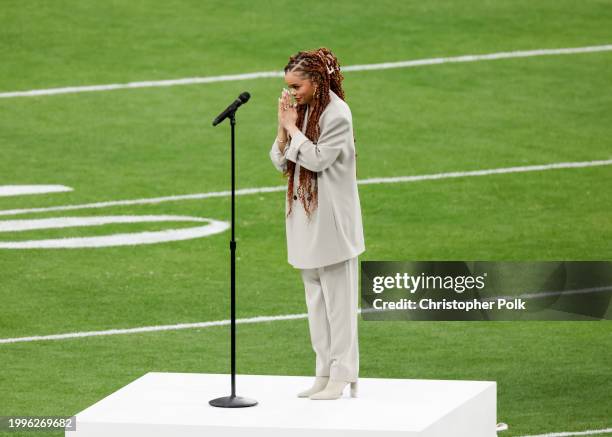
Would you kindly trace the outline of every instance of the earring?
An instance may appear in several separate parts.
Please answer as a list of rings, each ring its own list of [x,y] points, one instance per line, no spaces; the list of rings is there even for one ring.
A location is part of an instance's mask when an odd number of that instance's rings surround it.
[[[317,95],[316,94],[317,89],[316,87],[313,93],[313,98],[316,99],[317,99]]]

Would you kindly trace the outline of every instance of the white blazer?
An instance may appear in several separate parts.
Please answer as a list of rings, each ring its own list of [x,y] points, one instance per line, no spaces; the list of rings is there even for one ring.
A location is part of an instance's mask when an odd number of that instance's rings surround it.
[[[308,114],[307,110],[302,130],[292,137],[290,142],[281,154],[276,139],[272,146],[269,155],[276,169],[282,172],[286,169],[287,159],[297,164],[294,176],[294,200],[299,184],[299,169],[303,167],[317,173],[318,193],[318,205],[312,214],[310,224],[306,219],[305,211],[299,198],[293,201],[292,213],[286,219],[288,262],[296,268],[303,269],[322,267],[352,258],[364,252],[365,248],[360,204],[356,176],[356,164],[351,111],[348,105],[330,89],[330,102],[321,114],[319,121],[320,135],[316,145],[304,135],[307,126]],[[286,199],[285,217],[288,211],[289,203]]]

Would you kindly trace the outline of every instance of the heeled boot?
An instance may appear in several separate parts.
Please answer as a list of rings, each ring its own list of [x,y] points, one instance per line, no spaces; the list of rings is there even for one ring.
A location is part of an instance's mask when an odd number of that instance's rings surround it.
[[[327,385],[324,390],[320,391],[309,396],[309,399],[314,400],[331,400],[340,398],[342,396],[344,389],[349,383],[348,381],[329,380]],[[356,380],[355,382],[350,382],[350,394],[353,398],[357,397],[358,384]]]
[[[301,398],[308,397],[313,394],[323,390],[327,386],[329,378],[328,376],[323,377],[317,376],[313,385],[310,389],[300,392],[297,396]]]

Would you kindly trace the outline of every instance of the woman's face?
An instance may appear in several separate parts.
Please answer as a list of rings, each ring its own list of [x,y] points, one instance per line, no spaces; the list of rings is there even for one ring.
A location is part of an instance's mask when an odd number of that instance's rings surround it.
[[[310,79],[302,79],[299,73],[293,72],[289,72],[285,74],[285,82],[288,84],[290,92],[296,99],[297,103],[300,105],[309,104],[311,103],[313,94],[315,90],[315,86]]]

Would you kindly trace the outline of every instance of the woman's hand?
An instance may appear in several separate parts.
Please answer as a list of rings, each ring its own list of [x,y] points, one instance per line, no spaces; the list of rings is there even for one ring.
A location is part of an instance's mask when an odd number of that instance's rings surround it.
[[[284,101],[284,91],[281,96],[281,97],[278,98],[278,125],[279,129],[283,128],[282,120],[282,116]]]
[[[290,100],[290,96],[284,89],[279,99],[278,118],[279,126],[282,126],[285,130],[289,131],[291,127],[296,126],[297,119],[298,117],[296,107],[291,105]]]

